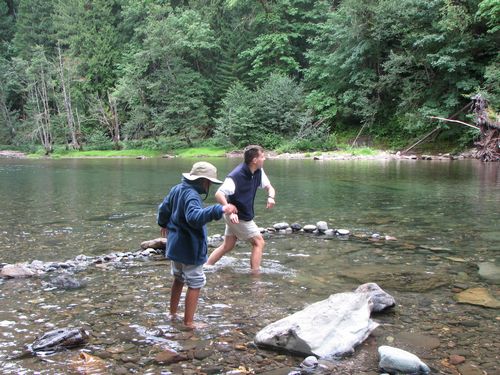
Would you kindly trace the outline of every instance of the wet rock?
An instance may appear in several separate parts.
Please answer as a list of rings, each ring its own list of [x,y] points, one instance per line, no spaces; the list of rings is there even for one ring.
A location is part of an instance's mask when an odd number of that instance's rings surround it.
[[[380,346],[378,350],[380,358],[379,364],[379,368],[384,371],[391,373],[416,374],[429,374],[431,369],[415,355],[406,351],[390,346]]]
[[[82,328],[60,328],[47,332],[33,342],[28,348],[35,352],[53,352],[64,349],[71,348],[83,345],[87,343],[90,335]]]
[[[346,229],[336,229],[335,232],[336,235],[341,236],[348,236],[350,233],[350,231]]]
[[[491,282],[496,283],[500,283],[500,266],[499,268],[496,264],[489,262],[480,262],[482,263],[478,263],[479,271],[479,276]]]
[[[353,352],[355,346],[363,342],[378,325],[370,319],[371,303],[365,294],[355,293],[340,293],[331,295],[328,299],[317,302],[294,314],[273,323],[267,326],[256,334],[255,343],[260,346],[273,348],[306,355],[315,355],[321,357],[336,357]]]
[[[67,275],[60,275],[55,277],[49,281],[49,285],[54,288],[62,289],[67,290],[71,290],[78,289],[82,288],[86,286],[86,282],[85,281],[81,281],[70,275],[65,274]]]
[[[273,228],[276,230],[284,230],[290,227],[288,223],[284,222],[279,222],[281,223],[277,223],[273,225]]]
[[[214,375],[222,373],[222,371],[225,369],[221,366],[209,366],[205,367],[202,367],[201,369],[202,373],[209,375]]]
[[[318,221],[316,224],[316,226],[318,230],[320,233],[324,233],[327,229],[328,231],[328,224],[324,221]]]
[[[103,374],[107,372],[107,366],[105,362],[100,358],[94,355],[89,354],[81,351],[78,355],[70,360],[69,366],[74,372],[82,374]]]
[[[372,307],[372,311],[379,312],[387,308],[394,307],[395,305],[395,301],[393,297],[382,289],[375,283],[366,283],[359,286],[355,291],[355,293],[366,293],[369,297],[373,303]]]
[[[0,276],[7,278],[19,278],[35,276],[41,273],[37,272],[29,267],[25,264],[6,264],[0,271]]]
[[[158,249],[163,250],[166,248],[166,238],[158,238],[154,239],[142,242],[140,246],[144,250],[148,248]]]
[[[306,369],[311,370],[317,367],[319,363],[317,358],[314,356],[308,356],[301,362],[300,367]]]
[[[456,366],[457,365],[461,364],[465,362],[465,357],[455,354],[451,354],[449,358],[449,363]]]
[[[292,223],[290,226],[293,232],[297,232],[301,230],[302,228],[302,226],[298,223]]]
[[[189,359],[185,356],[180,354],[173,350],[169,349],[166,349],[156,355],[154,359],[155,362],[159,364],[166,365],[188,360]]]
[[[473,364],[467,363],[463,363],[465,364],[458,365],[457,368],[460,374],[461,375],[484,375],[484,372],[477,366]]]
[[[211,356],[214,354],[214,351],[207,348],[196,348],[194,352],[193,353],[193,357],[198,360],[202,360]]]
[[[308,224],[303,227],[304,232],[309,233],[315,232],[314,231],[318,228],[314,225]]]
[[[469,304],[492,308],[500,308],[500,302],[492,296],[486,288],[471,288],[464,291],[454,295],[454,299],[459,303]]]

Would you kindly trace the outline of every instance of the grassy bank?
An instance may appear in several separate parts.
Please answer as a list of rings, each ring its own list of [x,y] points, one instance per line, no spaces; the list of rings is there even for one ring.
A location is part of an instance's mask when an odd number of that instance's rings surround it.
[[[142,148],[138,149],[108,150],[91,150],[87,151],[67,150],[61,148],[57,148],[47,157],[42,149],[41,149],[36,152],[27,154],[27,157],[32,158],[39,158],[48,157],[53,159],[68,158],[137,158],[154,158],[167,156],[172,157],[183,157],[187,158],[192,157],[224,157],[229,150],[219,148],[203,147],[173,150],[169,153],[161,152],[163,151]]]

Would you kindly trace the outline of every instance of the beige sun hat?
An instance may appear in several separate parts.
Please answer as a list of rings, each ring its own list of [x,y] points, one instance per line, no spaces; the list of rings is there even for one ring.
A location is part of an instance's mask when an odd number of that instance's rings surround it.
[[[181,174],[187,179],[193,181],[200,178],[205,178],[217,184],[222,184],[222,181],[217,179],[217,168],[210,163],[206,162],[198,162],[193,165],[190,173],[185,173]]]

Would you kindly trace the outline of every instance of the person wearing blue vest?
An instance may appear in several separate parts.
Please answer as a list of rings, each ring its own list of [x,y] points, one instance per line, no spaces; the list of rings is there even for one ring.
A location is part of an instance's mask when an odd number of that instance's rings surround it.
[[[223,181],[217,180],[217,168],[208,162],[196,162],[189,173],[183,173],[183,181],[173,187],[158,208],[157,222],[161,229],[161,235],[167,238],[166,257],[171,260],[171,273],[174,277],[170,300],[170,317],[175,319],[184,284],[188,286],[185,300],[184,325],[189,328],[195,328],[201,324],[195,325],[193,321],[201,288],[206,284],[206,278],[203,270],[203,266],[207,259],[207,231],[206,224],[211,221],[221,219],[224,214],[238,213],[236,207],[232,204],[216,204],[204,208],[200,194],[208,194],[209,188],[212,183],[221,184]]]
[[[259,273],[265,241],[259,229],[254,221],[254,202],[256,194],[258,188],[266,189],[268,194],[266,208],[272,208],[275,204],[275,191],[263,169],[265,158],[264,149],[256,144],[245,147],[244,154],[244,162],[240,164],[229,173],[224,182],[217,191],[215,195],[216,200],[222,205],[230,203],[237,207],[238,213],[224,214],[224,219],[226,223],[225,235],[223,243],[211,253],[206,264],[210,266],[215,264],[219,259],[234,248],[238,239],[250,242],[252,247],[250,265],[252,273]]]

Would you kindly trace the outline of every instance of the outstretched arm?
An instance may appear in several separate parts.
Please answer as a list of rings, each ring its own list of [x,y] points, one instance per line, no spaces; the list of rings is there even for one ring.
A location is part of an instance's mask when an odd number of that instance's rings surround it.
[[[265,188],[266,189],[268,194],[266,206],[267,209],[273,208],[275,204],[275,198],[276,192],[272,185],[268,184]]]

